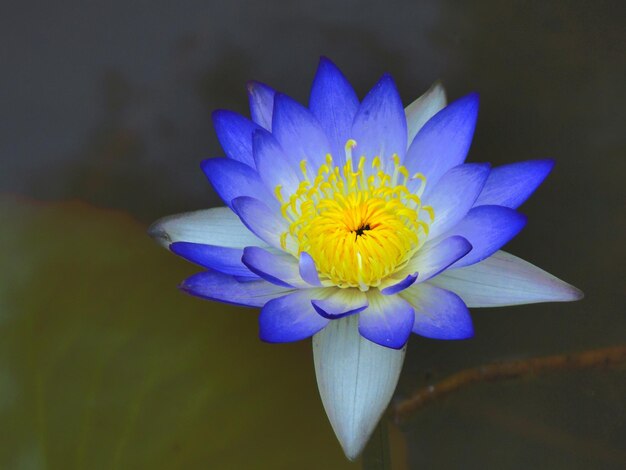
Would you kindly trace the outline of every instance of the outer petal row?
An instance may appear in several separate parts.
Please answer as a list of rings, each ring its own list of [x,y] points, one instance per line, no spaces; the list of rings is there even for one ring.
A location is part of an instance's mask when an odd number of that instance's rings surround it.
[[[405,356],[405,348],[398,350],[384,347],[367,340],[358,332],[359,319],[354,315],[331,322],[322,330],[313,337],[313,348],[315,368],[321,399],[334,431],[348,458],[352,460],[359,455],[391,399],[397,383]]]
[[[432,284],[451,290],[458,294],[469,307],[492,307],[547,302],[573,301],[581,299],[584,295],[581,291],[528,262],[503,251],[499,251],[480,263],[459,269],[450,270],[431,280]]]
[[[148,234],[164,247],[169,248],[170,244],[177,242],[186,242],[207,244],[231,248],[243,248],[247,246],[267,246],[267,244],[247,229],[238,216],[233,211],[226,207],[219,207],[168,216],[154,222],[148,230]]]

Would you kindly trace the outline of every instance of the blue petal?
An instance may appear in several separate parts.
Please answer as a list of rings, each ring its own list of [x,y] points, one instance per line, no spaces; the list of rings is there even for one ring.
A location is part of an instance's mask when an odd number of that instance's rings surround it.
[[[307,108],[285,95],[277,93],[274,100],[273,133],[285,152],[289,157],[292,166],[298,170],[301,160],[307,160],[312,171],[316,172],[318,167],[325,162],[326,155],[332,152],[327,136],[320,123]]]
[[[473,326],[469,311],[462,299],[457,295],[447,290],[426,283],[413,286],[401,294],[415,309],[415,319],[412,330],[415,334],[434,339],[455,340],[473,337]]]
[[[240,277],[258,279],[258,276],[252,273],[242,262],[243,249],[187,242],[176,242],[169,245],[170,250],[176,254],[184,258],[201,266],[218,271],[222,273]]]
[[[318,332],[328,324],[329,320],[317,314],[311,304],[311,291],[301,290],[268,302],[263,308],[259,317],[260,338],[265,341],[275,343],[291,342],[307,338]]]
[[[247,84],[248,95],[252,121],[262,127],[271,132],[272,117],[274,102],[275,90],[272,88],[262,83],[254,81],[252,81]]]
[[[350,137],[351,127],[359,105],[359,100],[354,90],[348,81],[336,65],[323,56],[320,60],[316,76],[313,82],[309,102],[309,107],[311,111],[317,118],[329,138],[332,149],[333,162],[342,166],[345,162],[345,144]]]
[[[286,220],[279,216],[280,212],[271,209],[262,202],[257,199],[243,196],[235,199],[232,202],[233,209],[247,228],[264,241],[270,245],[281,250],[280,237],[282,233],[286,232],[289,228]],[[287,240],[289,244],[291,239],[288,236]]]
[[[447,233],[454,235],[459,235],[467,239],[473,247],[469,253],[454,264],[452,268],[467,266],[478,262],[490,256],[507,243],[521,231],[525,225],[527,220],[526,216],[512,209],[500,206],[479,206],[472,209],[460,223]]]
[[[293,256],[282,253],[278,254],[272,253],[258,247],[251,246],[244,249],[241,261],[254,273],[272,283],[287,287],[309,287],[300,278],[297,261]]]
[[[315,263],[313,259],[309,254],[305,252],[301,252],[299,260],[299,271],[301,278],[309,284],[313,286],[321,286],[321,284],[318,273]]]
[[[212,115],[215,130],[219,141],[227,157],[245,164],[253,168],[255,167],[252,149],[252,136],[254,131],[261,128],[259,126],[243,116],[234,112],[225,110],[216,110]]]
[[[489,174],[490,168],[488,163],[476,164],[463,164],[449,170],[439,181],[431,193],[423,196],[424,204],[432,206],[435,218],[430,227],[428,238],[432,239],[443,233],[458,223],[471,209],[485,184]]]
[[[418,171],[427,177],[427,185],[431,187],[450,169],[464,162],[470,147],[476,123],[479,102],[477,94],[473,93],[452,103],[436,114],[422,127],[409,147],[404,163],[412,175]]]
[[[362,336],[380,345],[396,349],[402,348],[408,340],[414,321],[414,309],[409,303],[398,295],[394,296],[386,296],[381,294],[374,290],[368,291],[369,307],[359,314],[359,331]]]
[[[442,241],[426,243],[417,253],[415,257],[408,263],[406,270],[419,273],[418,281],[423,282],[437,275],[446,269],[458,260],[463,258],[468,253],[472,250],[472,245],[464,238],[460,236],[453,236],[443,239]]]
[[[357,289],[335,289],[329,297],[314,299],[311,302],[316,311],[325,318],[336,319],[353,314],[358,313],[368,307],[368,300],[365,293]]]
[[[270,132],[260,130],[255,132],[253,138],[253,151],[257,170],[262,180],[270,191],[275,192],[277,185],[282,187],[281,193],[286,200],[292,194],[297,190],[300,181],[298,175],[294,169],[290,164],[288,159],[280,145]]]
[[[192,295],[208,299],[232,304],[256,307],[260,307],[270,300],[285,295],[293,290],[277,286],[263,280],[244,282],[240,282],[231,276],[212,271],[206,271],[194,275],[185,280],[180,286],[182,290]]]
[[[379,156],[384,162],[389,161],[393,154],[397,154],[403,160],[407,147],[407,126],[405,114],[397,88],[391,76],[385,74],[363,100],[355,117],[352,129],[352,136],[357,142],[354,152],[355,161],[358,162],[359,157],[364,155],[370,159]]]
[[[232,200],[241,196],[249,196],[260,200],[273,207],[278,207],[278,202],[263,183],[257,173],[250,167],[242,163],[232,160],[224,158],[212,158],[203,161],[200,166],[215,190],[225,203],[227,205],[232,208]]]
[[[510,164],[497,167],[492,170],[482,191],[475,203],[476,206],[483,205],[496,205],[508,207],[514,209],[518,207],[535,191],[548,175],[554,166],[554,160],[547,159],[545,160],[534,160]]]
[[[394,284],[387,286],[380,290],[383,295],[392,295],[397,293],[405,289],[411,285],[416,281],[418,277],[418,273],[416,272],[412,274],[408,274],[405,278],[398,282]]]

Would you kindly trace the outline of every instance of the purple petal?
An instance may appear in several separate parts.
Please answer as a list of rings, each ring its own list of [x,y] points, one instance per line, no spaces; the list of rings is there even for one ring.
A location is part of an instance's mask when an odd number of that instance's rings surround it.
[[[313,115],[316,116],[329,139],[332,149],[332,154],[335,164],[343,166],[345,162],[345,152],[344,147],[350,136],[353,121],[359,105],[359,100],[353,88],[336,65],[323,56],[320,60],[316,76],[313,82],[309,102],[309,107]]]
[[[274,110],[272,126],[274,135],[289,158],[292,167],[298,169],[301,161],[306,160],[309,164],[309,169],[316,173],[319,166],[325,162],[326,155],[332,152],[327,136],[320,123],[307,108],[285,95],[277,93],[274,102]]]
[[[317,314],[311,304],[311,293],[307,290],[300,290],[285,296],[269,301],[263,308],[259,317],[260,337],[264,341],[275,343],[291,342],[307,338],[318,332],[328,324],[329,320]]]
[[[396,154],[403,160],[407,146],[407,126],[403,106],[397,89],[392,77],[386,73],[364,99],[359,107],[352,126],[352,136],[358,144],[354,150],[354,159],[357,164],[360,156],[364,155],[371,160],[377,155],[384,161],[389,161],[392,155]]]
[[[194,275],[185,280],[180,286],[182,290],[192,295],[212,300],[238,305],[260,307],[270,300],[288,293],[292,291],[292,289],[277,286],[263,280],[244,282],[239,282],[231,276],[212,271],[206,271]]]
[[[170,250],[176,254],[184,258],[201,266],[226,274],[247,278],[258,279],[258,276],[254,274],[242,263],[243,250],[239,248],[233,248],[196,243],[184,242],[175,242],[170,245]]]
[[[359,331],[362,336],[382,346],[397,349],[402,348],[408,340],[414,321],[414,309],[408,302],[399,296],[385,296],[373,290],[368,291],[369,307],[359,314]]]
[[[437,275],[446,269],[458,260],[463,258],[468,253],[472,250],[472,245],[464,238],[460,236],[453,236],[444,239],[436,243],[428,243],[423,246],[409,263],[406,270],[419,273],[418,281],[421,283]]]
[[[453,292],[426,283],[413,286],[401,294],[415,309],[415,319],[412,331],[417,334],[428,338],[450,340],[466,339],[473,336],[473,326],[469,311],[462,299]]]
[[[479,206],[472,209],[462,221],[447,233],[451,235],[459,235],[467,239],[472,246],[472,250],[465,256],[455,263],[452,267],[457,268],[474,264],[490,256],[507,243],[520,232],[527,222],[526,216],[506,207],[498,206]]]
[[[279,254],[271,253],[264,249],[257,247],[246,247],[243,251],[243,256],[241,260],[252,272],[272,283],[287,287],[308,287],[300,278],[297,261],[294,257],[288,254],[281,253]]]
[[[301,252],[299,260],[299,271],[301,278],[309,284],[313,286],[321,286],[321,284],[318,273],[315,263],[313,259],[309,254],[305,252]]]
[[[245,164],[253,168],[255,167],[252,150],[252,135],[255,130],[260,129],[259,126],[248,119],[234,112],[225,110],[220,110],[213,112],[212,117],[215,130],[219,141],[227,157]]]
[[[288,225],[285,219],[280,216],[278,211],[272,210],[262,202],[253,198],[244,196],[234,199],[232,202],[233,209],[247,228],[264,241],[274,247],[282,250],[280,239],[281,234],[288,231]]]
[[[336,319],[353,314],[358,313],[367,308],[368,304],[367,294],[357,289],[335,289],[330,296],[312,300],[311,302],[316,311],[325,318]]]
[[[524,260],[503,251],[498,251],[490,257],[479,263],[459,269],[449,270],[431,281],[438,286],[451,290],[460,295],[469,307],[493,307],[544,302],[559,302],[579,300],[583,297],[583,293],[578,289]]]
[[[473,93],[450,104],[435,115],[422,127],[409,147],[404,164],[412,174],[419,172],[425,175],[429,186],[433,186],[448,170],[464,162],[470,147],[475,127],[478,110],[478,95]]]
[[[432,206],[435,218],[430,226],[429,239],[434,238],[448,230],[461,221],[472,207],[476,199],[484,186],[489,174],[490,167],[487,163],[463,164],[451,169],[442,177],[429,195],[425,194],[423,198],[424,204]]]
[[[283,197],[287,200],[288,196],[296,191],[300,182],[299,176],[290,164],[288,159],[281,147],[271,133],[264,131],[255,131],[253,138],[253,147],[255,163],[260,177],[265,184],[269,191],[274,192],[277,186],[281,185]]]
[[[223,158],[213,158],[202,161],[201,168],[217,193],[228,206],[232,208],[232,200],[241,196],[247,196],[258,199],[271,206],[278,208],[278,202],[263,183],[256,171],[249,166],[234,160]]]
[[[548,159],[544,160],[534,160],[504,165],[493,168],[481,193],[475,203],[476,206],[483,205],[496,205],[508,207],[514,209],[518,207],[535,191],[548,175],[554,166],[554,160]]]
[[[272,117],[274,102],[275,90],[272,88],[262,83],[254,81],[252,81],[247,84],[248,95],[252,121],[262,127],[271,132]]]
[[[380,291],[383,295],[392,295],[397,293],[405,289],[415,283],[418,277],[418,273],[414,272],[413,274],[408,274],[405,278],[400,281],[382,288]]]

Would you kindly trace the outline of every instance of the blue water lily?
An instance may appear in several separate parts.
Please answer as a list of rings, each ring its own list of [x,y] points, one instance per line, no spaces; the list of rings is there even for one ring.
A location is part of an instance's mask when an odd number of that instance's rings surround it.
[[[392,395],[403,362],[405,345],[411,333],[435,339],[466,339],[474,334],[468,307],[485,307],[580,299],[580,291],[523,260],[499,250],[523,229],[527,218],[516,210],[544,180],[553,167],[553,160],[533,160],[492,168],[486,163],[465,163],[478,115],[478,94],[469,94],[446,106],[444,89],[438,83],[405,110],[392,77],[385,74],[361,102],[341,71],[328,59],[322,57],[313,83],[308,108],[259,82],[248,85],[251,119],[226,110],[213,113],[216,132],[226,157],[205,160],[201,167],[226,206],[164,218],[153,225],[150,233],[177,254],[207,269],[185,280],[180,287],[187,293],[212,300],[260,308],[260,338],[269,342],[290,342],[312,337],[318,382],[326,411],[348,457],[358,455]]]

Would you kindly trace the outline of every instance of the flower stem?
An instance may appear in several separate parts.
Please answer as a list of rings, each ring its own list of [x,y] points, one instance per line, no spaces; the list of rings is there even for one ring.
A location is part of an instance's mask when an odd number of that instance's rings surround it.
[[[618,366],[626,363],[626,345],[618,345],[606,348],[587,350],[582,352],[562,354],[489,364],[460,371],[438,382],[419,389],[406,399],[396,404],[393,409],[393,418],[397,424],[401,424],[410,418],[412,414],[431,402],[479,382],[491,382],[499,380],[505,380],[529,376],[536,376],[540,374],[560,370],[577,369]]]
[[[363,466],[363,470],[391,470],[391,460],[387,422],[387,417],[383,416],[376,428],[364,450],[362,460]]]

